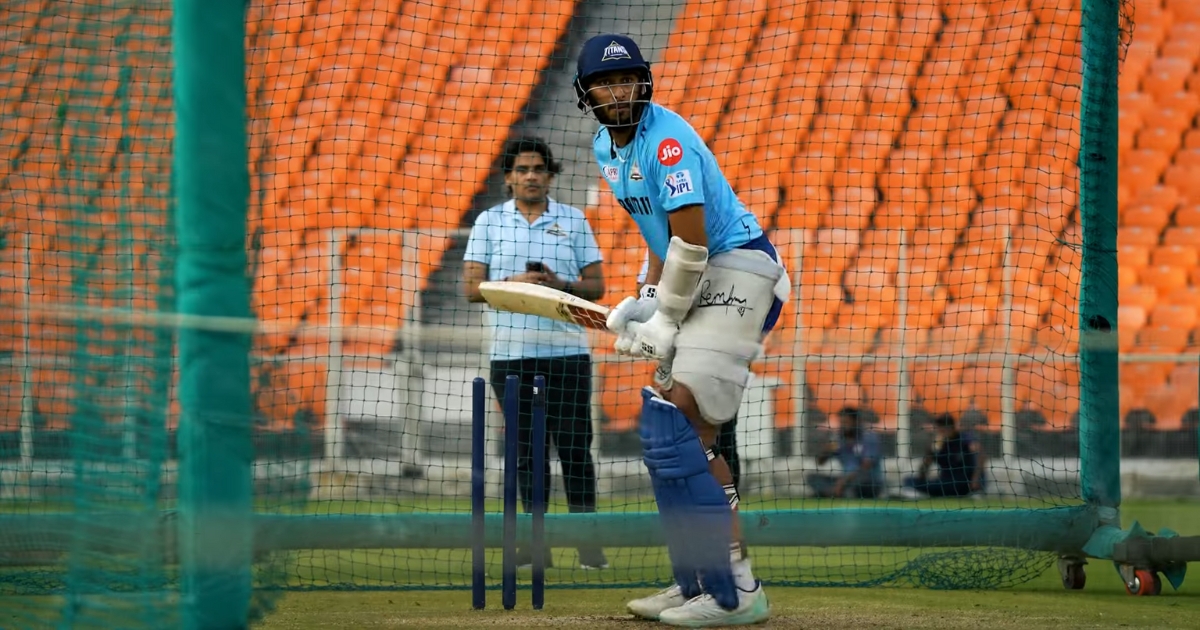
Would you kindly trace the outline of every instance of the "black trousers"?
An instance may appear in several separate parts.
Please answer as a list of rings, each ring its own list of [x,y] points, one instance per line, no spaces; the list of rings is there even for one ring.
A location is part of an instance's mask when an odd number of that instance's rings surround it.
[[[503,407],[506,379],[511,374],[520,378],[518,402],[518,491],[524,511],[531,512],[532,492],[532,392],[534,377],[540,374],[546,378],[546,462],[542,471],[547,503],[551,492],[550,445],[554,444],[561,464],[564,487],[570,512],[596,512],[596,469],[590,452],[593,436],[590,408],[591,392],[591,360],[587,354],[562,357],[491,361],[490,382],[494,392]]]

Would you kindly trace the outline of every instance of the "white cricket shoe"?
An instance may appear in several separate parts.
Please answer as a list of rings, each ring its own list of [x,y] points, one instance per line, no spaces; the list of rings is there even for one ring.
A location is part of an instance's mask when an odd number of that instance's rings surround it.
[[[633,600],[627,603],[627,609],[637,617],[650,620],[657,620],[664,611],[684,605],[688,600],[683,594],[680,586],[676,584],[649,596]]]
[[[668,625],[695,628],[747,625],[765,622],[770,617],[770,606],[760,581],[752,592],[738,590],[739,604],[735,610],[727,610],[721,607],[711,595],[703,594],[692,599],[680,606],[663,611],[658,618],[660,622]]]

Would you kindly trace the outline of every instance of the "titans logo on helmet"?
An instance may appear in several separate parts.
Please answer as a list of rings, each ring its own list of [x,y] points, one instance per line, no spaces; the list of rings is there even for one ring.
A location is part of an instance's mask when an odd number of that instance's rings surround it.
[[[604,50],[602,61],[610,61],[620,59],[631,59],[631,56],[626,47],[616,41],[612,41]]]

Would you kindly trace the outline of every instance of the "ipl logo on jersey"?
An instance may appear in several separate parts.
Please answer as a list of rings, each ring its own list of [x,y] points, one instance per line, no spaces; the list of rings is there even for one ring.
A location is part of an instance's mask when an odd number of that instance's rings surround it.
[[[604,50],[602,61],[608,61],[620,59],[632,59],[627,49],[621,44],[613,40]]]
[[[685,169],[683,170],[669,174],[666,179],[665,184],[668,189],[669,198],[673,198],[694,192],[693,184],[691,179],[689,170]]]

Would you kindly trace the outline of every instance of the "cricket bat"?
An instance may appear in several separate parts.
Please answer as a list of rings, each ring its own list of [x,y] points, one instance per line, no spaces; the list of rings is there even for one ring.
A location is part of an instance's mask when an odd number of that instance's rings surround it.
[[[485,281],[480,284],[480,292],[491,307],[498,310],[545,317],[597,330],[607,330],[606,321],[610,309],[606,307],[547,286],[520,282],[498,281]]]

